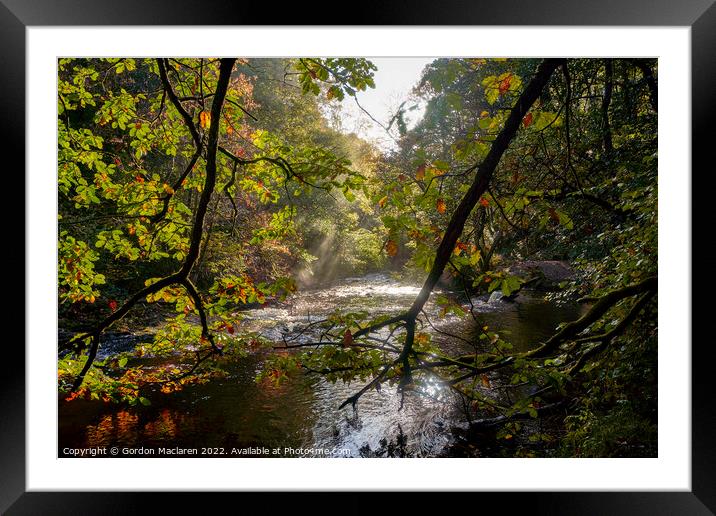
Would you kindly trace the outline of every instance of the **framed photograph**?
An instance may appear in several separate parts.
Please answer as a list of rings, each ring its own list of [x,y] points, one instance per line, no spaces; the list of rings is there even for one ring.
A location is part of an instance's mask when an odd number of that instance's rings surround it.
[[[541,513],[712,514],[716,504],[707,352],[692,339],[692,225],[711,220],[692,199],[691,163],[705,156],[712,120],[716,10],[710,1],[605,4],[594,2],[565,6],[550,0],[525,6],[457,2],[381,8],[371,20],[360,12],[348,24],[320,24],[289,7],[279,25],[251,25],[229,5],[147,4],[74,1],[60,6],[44,1],[0,5],[7,153],[24,157],[24,172],[12,191],[25,191],[24,227],[25,255],[8,242],[12,270],[25,270],[25,349],[9,346],[0,429],[0,509],[10,514],[135,512],[157,491],[166,511],[195,511],[180,492],[426,491],[475,491],[506,508],[524,504]],[[275,498],[289,508],[296,498]],[[267,16],[252,5],[251,18]]]

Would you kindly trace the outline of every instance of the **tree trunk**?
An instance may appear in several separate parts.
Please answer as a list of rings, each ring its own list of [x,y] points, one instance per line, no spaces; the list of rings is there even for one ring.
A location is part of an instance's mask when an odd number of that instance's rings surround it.
[[[420,291],[409,311],[408,316],[415,319],[425,304],[443,272],[453,252],[458,239],[462,233],[465,223],[480,197],[484,194],[488,187],[493,174],[503,154],[516,134],[523,119],[532,105],[542,92],[552,75],[555,69],[563,63],[565,59],[546,59],[539,66],[535,74],[521,95],[512,109],[504,127],[494,141],[486,157],[477,169],[473,182],[453,214],[444,236],[438,248],[433,266]]]

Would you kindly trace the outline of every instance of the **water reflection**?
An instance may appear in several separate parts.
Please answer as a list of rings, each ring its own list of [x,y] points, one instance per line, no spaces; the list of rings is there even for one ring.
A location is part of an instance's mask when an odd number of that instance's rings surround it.
[[[87,426],[87,441],[93,446],[107,446],[115,444],[130,446],[136,445],[139,441],[138,428],[139,415],[124,410],[115,413],[103,415],[98,424]]]
[[[105,404],[80,401],[60,404],[60,447],[111,446],[162,446],[243,448],[251,446],[309,448],[348,450],[350,456],[440,456],[452,442],[451,425],[463,420],[459,403],[453,401],[453,394],[434,380],[421,387],[424,395],[407,392],[403,406],[394,386],[383,385],[380,391],[372,390],[362,397],[355,412],[349,407],[338,410],[340,403],[363,386],[361,382],[331,384],[315,376],[300,375],[277,387],[254,383],[254,377],[262,362],[260,355],[243,358],[223,379],[189,387],[183,391],[155,399],[152,405],[127,409]],[[282,306],[255,310],[248,313],[243,326],[262,332],[270,338],[280,339],[282,333],[335,310],[369,310],[372,314],[396,312],[410,306],[420,286],[401,284],[381,275],[367,277],[349,279],[334,287],[303,292]],[[535,295],[525,294],[515,303],[488,304],[483,298],[473,300],[481,323],[497,331],[510,332],[505,337],[519,350],[529,349],[551,334],[558,323],[579,317],[580,306],[556,306]],[[429,303],[426,308],[434,325],[468,339],[475,338],[478,327],[471,318],[437,317],[437,308]],[[466,346],[463,342],[436,333],[435,339],[444,348],[453,350]]]

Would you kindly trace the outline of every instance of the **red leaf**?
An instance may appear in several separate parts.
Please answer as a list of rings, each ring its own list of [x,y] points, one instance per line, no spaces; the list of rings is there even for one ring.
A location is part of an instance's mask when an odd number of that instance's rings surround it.
[[[482,197],[481,197],[479,201],[480,205],[483,207],[487,207],[489,206],[489,202],[486,198]]]
[[[509,89],[511,84],[512,76],[511,74],[510,74],[500,81],[499,86],[499,94],[502,95],[506,93]]]
[[[118,305],[117,301],[113,299],[111,299],[108,304],[111,311],[113,312],[117,309]]]
[[[345,347],[351,346],[353,343],[353,337],[351,331],[348,329],[346,329],[343,337],[342,346]]]
[[[532,113],[528,113],[523,119],[523,124],[525,128],[529,127],[532,124],[533,120],[533,115]]]

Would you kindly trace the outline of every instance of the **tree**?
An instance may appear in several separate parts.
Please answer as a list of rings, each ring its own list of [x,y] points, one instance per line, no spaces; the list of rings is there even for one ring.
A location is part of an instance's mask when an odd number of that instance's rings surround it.
[[[370,376],[370,381],[340,405],[356,405],[362,395],[385,382],[397,382],[400,393],[421,388],[428,376],[437,377],[472,403],[476,413],[500,414],[478,420],[474,426],[510,425],[523,416],[533,417],[577,399],[592,410],[597,405],[615,415],[630,405],[628,419],[650,429],[655,423],[652,395],[644,407],[637,407],[630,392],[638,376],[653,385],[655,352],[654,300],[657,293],[654,177],[654,141],[647,134],[654,121],[651,83],[648,63],[618,62],[616,68],[626,77],[619,87],[619,105],[613,106],[615,63],[607,61],[545,59],[524,87],[514,68],[498,73],[500,64],[473,59],[464,67],[443,63],[451,75],[445,84],[454,87],[456,68],[470,74],[470,84],[481,84],[486,100],[467,109],[478,120],[466,127],[466,117],[449,112],[457,127],[450,133],[450,123],[439,126],[438,146],[426,151],[437,137],[419,126],[414,134],[405,133],[403,153],[418,153],[417,163],[397,158],[397,178],[375,198],[380,206],[392,209],[382,220],[391,231],[389,254],[395,254],[402,237],[414,241],[416,262],[429,271],[423,287],[408,311],[395,316],[367,320],[354,313],[328,318],[323,339],[295,347],[315,346],[319,348],[297,356],[293,362],[334,380]],[[505,271],[491,271],[484,247],[515,255],[538,247],[566,252],[568,248],[588,272],[576,289],[593,288],[581,301],[594,303],[580,319],[563,325],[553,336],[524,353],[512,353],[510,343],[485,326],[474,354],[447,357],[426,332],[416,331],[416,320],[432,326],[423,307],[449,264],[467,289],[488,283],[510,295],[525,281]],[[514,400],[491,389],[488,375],[506,372],[508,384],[535,386],[529,393]],[[446,214],[447,188],[463,193],[444,229],[428,222],[425,213]],[[461,238],[472,214],[473,229],[487,245],[471,249]],[[607,396],[632,405],[596,402],[594,397],[604,393],[605,375],[613,377]],[[568,435],[574,436],[576,426],[568,421],[584,420],[579,408],[567,421]],[[535,160],[548,159],[532,169],[523,167],[525,154]],[[437,299],[449,311],[463,311],[451,301]],[[445,114],[443,101],[433,101],[440,117]],[[635,69],[643,71],[643,79],[628,79]],[[611,253],[604,253],[603,241],[612,241]],[[484,263],[476,273],[472,254]],[[597,226],[607,227],[614,222],[618,223],[595,236]],[[278,367],[291,368],[291,360],[283,359]],[[616,120],[610,115],[614,109],[624,110]],[[406,164],[416,167],[414,175],[405,172]],[[430,103],[424,124],[431,124]],[[474,114],[487,105],[493,112]],[[388,326],[388,338],[376,331]],[[516,68],[524,71],[525,62],[517,62]],[[620,359],[630,359],[610,370]],[[455,171],[455,163],[462,163],[463,169]],[[431,246],[439,238],[437,252]],[[453,187],[443,181],[457,180]],[[555,171],[557,159],[564,163]],[[472,175],[470,183],[459,182]],[[544,186],[545,175],[552,184]]]
[[[60,388],[74,397],[82,390],[93,397],[146,403],[140,392],[144,385],[160,385],[164,393],[179,388],[188,381],[201,381],[214,372],[207,365],[210,358],[216,362],[228,355],[242,355],[256,340],[255,336],[238,334],[232,308],[247,303],[264,303],[269,298],[279,298],[296,289],[292,278],[273,278],[273,282],[256,282],[247,275],[220,274],[203,294],[192,280],[197,263],[205,256],[220,199],[226,197],[237,213],[235,194],[255,195],[262,203],[277,203],[281,192],[342,189],[345,195],[360,185],[361,176],[348,168],[349,162],[324,147],[302,143],[291,145],[265,130],[251,130],[251,85],[244,75],[234,73],[236,59],[76,60],[60,60],[59,105],[59,188],[61,203],[59,259],[61,303],[79,304],[96,302],[107,276],[95,270],[97,261],[113,273],[112,261],[137,264],[128,272],[138,272],[143,285],[121,302],[108,299],[109,314],[97,311],[98,321],[61,343]],[[102,333],[143,302],[173,303],[178,314],[158,332],[152,345],[153,354],[180,353],[193,364],[185,370],[165,370],[148,373],[140,368],[126,368],[128,357],[95,363]],[[293,207],[289,204],[271,214],[270,222],[254,231],[253,241],[258,243],[290,234]],[[360,59],[345,63],[324,62],[341,70],[340,80],[330,81],[334,92],[364,87],[370,77],[360,78],[368,70]],[[301,83],[313,91],[317,75],[311,68],[296,63]],[[156,278],[147,275],[169,269],[168,273]],[[77,216],[85,210],[92,223]],[[323,60],[312,60],[313,66],[324,66]],[[197,315],[198,325],[188,316]],[[86,241],[94,241],[94,251]]]
[[[310,263],[328,281],[331,271],[361,270],[403,262],[427,275],[421,290],[407,311],[391,316],[336,312],[308,326],[321,332],[319,341],[291,345],[270,358],[260,377],[280,381],[299,368],[336,381],[362,380],[362,388],[339,405],[356,407],[362,395],[385,382],[396,383],[402,396],[436,379],[460,395],[473,428],[500,427],[499,436],[509,440],[523,418],[547,417],[556,407],[568,414],[557,422],[563,434],[554,453],[594,455],[639,453],[613,444],[655,433],[657,246],[656,211],[656,62],[631,59],[438,59],[426,68],[415,93],[428,103],[424,119],[410,131],[402,120],[404,104],[393,120],[401,134],[396,152],[382,156],[359,138],[332,130],[322,115],[332,104],[373,86],[373,65],[362,58],[267,60],[228,59],[60,60],[58,101],[60,224],[59,260],[61,313],[81,320],[80,332],[61,343],[60,389],[70,399],[82,395],[120,402],[147,403],[146,390],[169,392],[222,373],[223,365],[271,342],[240,329],[240,308],[282,299],[296,289],[295,275]],[[510,297],[540,278],[517,275],[511,266],[530,259],[570,259],[580,274],[553,296],[578,298],[589,305],[581,319],[564,322],[551,337],[522,352],[514,352],[507,337],[481,323],[471,304],[472,293],[500,291]],[[134,352],[179,357],[177,366],[148,370],[135,365],[131,352],[96,360],[104,331],[149,302],[162,320],[151,340]],[[462,339],[474,351],[450,356],[425,328],[440,334],[424,309],[439,281],[452,280],[457,292],[434,299],[444,312],[473,317],[481,333],[475,341]]]

